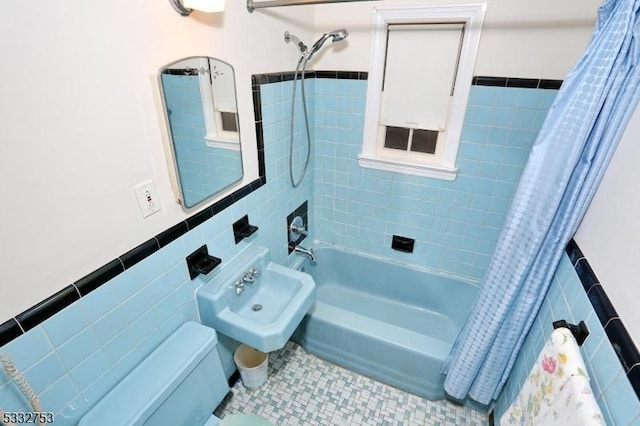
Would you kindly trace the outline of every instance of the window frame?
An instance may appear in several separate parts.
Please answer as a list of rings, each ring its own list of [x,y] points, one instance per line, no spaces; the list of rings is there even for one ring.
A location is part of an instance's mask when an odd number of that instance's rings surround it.
[[[368,81],[362,153],[357,158],[361,167],[436,178],[452,181],[457,175],[456,160],[468,98],[470,90],[484,16],[486,9],[486,2],[457,4],[404,6],[375,8],[372,30],[372,46]],[[456,78],[456,87],[447,124],[447,133],[440,155],[436,157],[425,155],[424,160],[416,161],[414,155],[401,158],[396,155],[385,155],[378,152],[380,129],[385,127],[379,124],[382,87],[384,75],[388,24],[431,23],[450,23],[464,22],[465,32],[461,48]]]
[[[236,114],[236,123],[238,127],[238,131],[234,132],[222,130],[222,125],[221,110],[216,108],[212,83],[210,73],[207,78],[203,78],[200,74],[199,78],[201,98],[203,106],[204,117],[206,133],[204,139],[207,146],[214,148],[218,148],[236,151],[240,151],[239,126],[237,120],[237,110],[233,111],[223,111]],[[199,64],[201,68],[210,69],[209,61],[201,58]],[[214,114],[207,114],[210,110]]]

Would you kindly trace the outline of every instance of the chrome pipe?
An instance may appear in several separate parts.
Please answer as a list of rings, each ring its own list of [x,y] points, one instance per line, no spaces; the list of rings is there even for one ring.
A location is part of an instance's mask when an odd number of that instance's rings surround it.
[[[261,8],[265,8],[285,6],[310,5],[318,4],[335,3],[347,2],[366,1],[380,1],[378,0],[272,0],[257,2],[257,3],[253,0],[247,0],[247,10],[251,13],[256,9]]]

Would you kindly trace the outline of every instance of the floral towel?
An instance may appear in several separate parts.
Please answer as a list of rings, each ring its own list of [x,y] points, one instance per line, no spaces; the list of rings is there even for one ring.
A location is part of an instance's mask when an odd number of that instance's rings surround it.
[[[563,426],[576,426],[605,425],[602,414],[589,385],[589,378],[578,346],[570,331],[564,327],[554,331],[539,356],[519,394],[501,418],[500,425]]]

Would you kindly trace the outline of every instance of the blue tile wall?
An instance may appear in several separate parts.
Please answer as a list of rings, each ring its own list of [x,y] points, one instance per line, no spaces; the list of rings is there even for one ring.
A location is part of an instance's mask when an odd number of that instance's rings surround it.
[[[361,152],[367,81],[354,80],[316,79],[315,104],[315,229],[317,238],[326,242],[427,267],[438,273],[457,276],[478,283],[484,276],[509,204],[530,150],[557,90],[502,87],[472,86],[463,129],[457,164],[460,171],[456,180],[452,182],[360,168],[356,156]],[[395,234],[416,239],[414,253],[409,254],[391,250],[391,238]]]
[[[270,248],[273,260],[286,265],[293,263],[298,255],[287,255],[286,216],[304,202],[312,199],[313,166],[299,188],[293,189],[289,183],[288,166],[288,128],[292,82],[267,84],[261,87],[264,113],[263,118],[267,184],[243,198],[77,301],[34,328],[0,348],[0,352],[10,356],[40,396],[44,410],[56,413],[56,425],[76,424],[78,419],[146,356],[184,322],[198,319],[194,291],[207,279],[200,276],[191,282],[184,258],[203,244],[207,244],[211,254],[228,261],[249,244],[258,244]],[[6,411],[26,411],[27,403],[13,384],[0,371],[0,407]],[[246,214],[259,231],[235,245],[232,224]],[[223,362],[229,376],[234,365],[229,350],[223,350]],[[303,146],[297,149],[297,165],[301,165]],[[300,137],[303,127],[299,124],[295,133]],[[297,108],[297,122],[302,122]],[[311,80],[308,87],[314,88]]]
[[[509,378],[494,408],[496,424],[499,424],[500,417],[516,397],[546,340],[553,330],[552,321],[564,319],[574,324],[584,320],[590,330],[590,334],[581,348],[581,352],[587,368],[594,394],[608,425],[640,425],[640,403],[612,346],[598,317],[568,256],[565,253],[557,269],[548,293],[522,348]]]

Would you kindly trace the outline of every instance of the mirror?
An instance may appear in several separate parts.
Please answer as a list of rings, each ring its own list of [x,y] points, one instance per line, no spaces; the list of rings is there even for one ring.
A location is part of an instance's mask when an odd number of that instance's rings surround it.
[[[168,64],[160,69],[159,77],[165,115],[167,121],[173,165],[178,202],[187,208],[194,207],[243,178],[242,159],[234,73],[233,66],[216,58],[204,57],[190,57]]]

